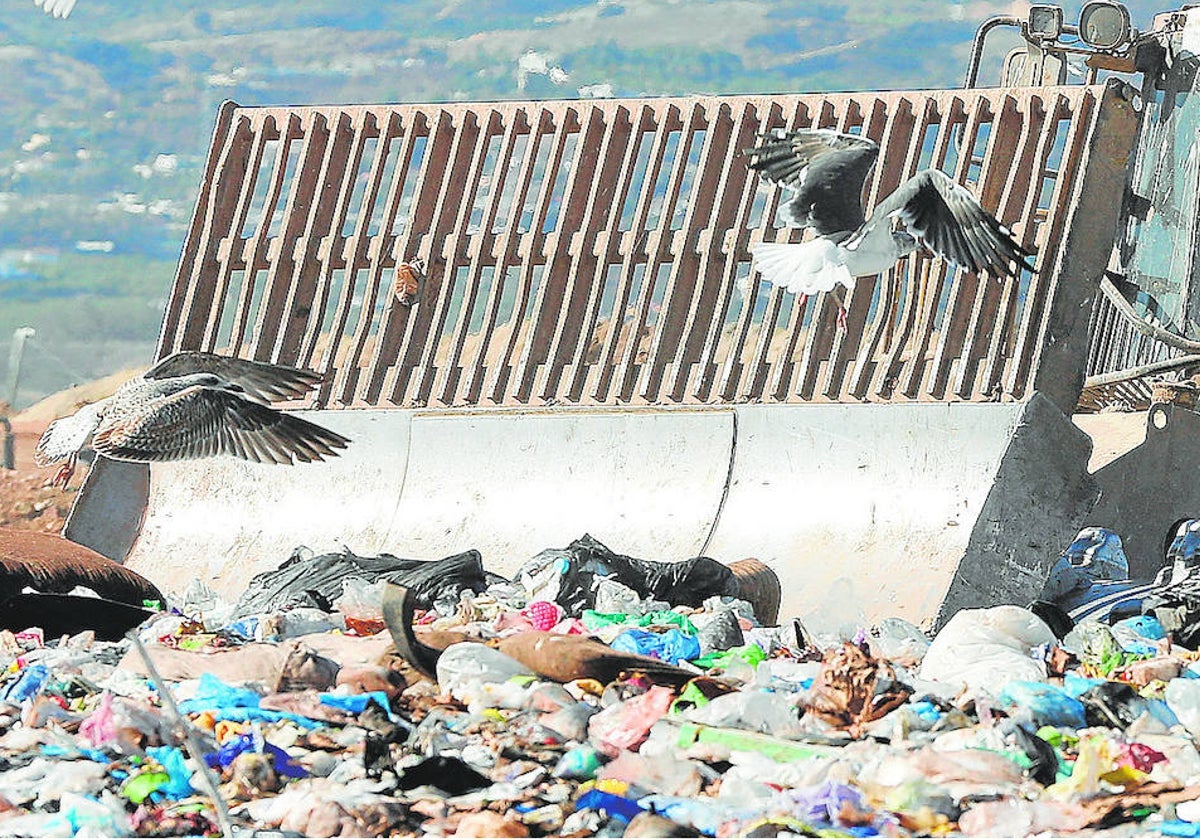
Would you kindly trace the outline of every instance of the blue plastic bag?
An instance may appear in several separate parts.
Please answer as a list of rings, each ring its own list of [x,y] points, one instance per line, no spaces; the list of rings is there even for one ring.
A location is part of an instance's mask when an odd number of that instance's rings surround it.
[[[1165,638],[1166,632],[1161,623],[1154,616],[1143,615],[1127,618],[1117,622],[1117,626],[1127,627],[1145,639],[1158,640]]]
[[[1056,686],[1034,681],[1015,680],[1008,683],[1001,692],[998,701],[1002,707],[1028,709],[1033,720],[1038,725],[1064,726],[1077,729],[1086,727],[1086,719],[1085,708],[1082,702]]]
[[[1091,689],[1097,686],[1104,684],[1108,680],[1097,678],[1091,678],[1083,677],[1073,673],[1066,673],[1063,678],[1063,689],[1068,695],[1076,698],[1084,694]]]
[[[654,794],[638,799],[638,804],[651,811],[682,825],[692,827],[705,836],[714,836],[721,825],[729,820],[729,812],[704,800],[661,794]]]
[[[382,691],[374,691],[366,693],[350,695],[345,695],[328,692],[323,692],[318,695],[322,704],[354,714],[361,714],[372,700],[380,707],[394,720],[396,720],[390,709],[390,703],[386,694]]]
[[[1189,822],[1178,820],[1165,820],[1158,827],[1158,831],[1164,836],[1171,837],[1194,838],[1200,838],[1200,823]]]
[[[222,709],[241,708],[259,708],[260,695],[252,690],[228,685],[211,674],[206,673],[201,675],[196,693],[193,697],[178,704],[179,710],[185,714]]]
[[[618,795],[595,789],[591,789],[582,794],[575,802],[575,811],[588,809],[605,811],[612,816],[618,817],[627,822],[645,810],[635,801]]]
[[[170,781],[159,788],[158,792],[172,799],[181,799],[192,795],[195,791],[190,783],[191,772],[186,765],[186,761],[180,749],[176,747],[165,746],[147,748],[146,753],[161,765],[170,777]]]
[[[246,733],[224,742],[216,752],[207,754],[204,758],[211,768],[227,768],[237,756],[245,752],[256,752],[272,756],[274,769],[278,775],[289,778],[302,778],[309,775],[308,771],[297,763],[282,749],[266,741],[257,733]]]
[[[674,628],[662,633],[638,629],[629,629],[618,635],[611,645],[615,650],[649,656],[673,664],[680,661],[698,658],[702,654],[698,639]]]
[[[17,705],[38,695],[49,680],[50,674],[48,667],[42,664],[35,664],[25,667],[20,675],[4,692],[3,698],[6,702]]]

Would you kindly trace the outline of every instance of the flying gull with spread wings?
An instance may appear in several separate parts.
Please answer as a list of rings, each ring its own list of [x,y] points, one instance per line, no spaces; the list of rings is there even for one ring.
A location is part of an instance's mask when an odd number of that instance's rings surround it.
[[[1035,270],[1028,258],[1033,254],[1015,240],[1013,232],[984,210],[973,194],[942,172],[931,168],[920,171],[877,204],[869,220],[861,205],[864,184],[879,155],[879,146],[868,138],[825,129],[776,130],[762,136],[759,145],[743,152],[749,156],[748,167],[786,191],[778,218],[790,227],[811,228],[817,237],[804,243],[758,243],[751,248],[761,278],[805,297],[820,291],[832,292],[839,307],[839,325],[844,327],[845,311],[836,286],[852,288],[856,278],[879,274],[922,245],[959,267],[1000,278],[1015,276],[1021,269]],[[894,226],[899,220],[905,229]]]
[[[82,407],[76,414],[53,421],[43,434],[35,451],[35,460],[41,467],[66,460],[55,479],[65,485],[72,475],[80,452],[89,446],[100,455],[116,460],[139,462],[185,460],[226,454],[252,462],[286,464],[323,460],[348,445],[349,438],[294,415],[281,412],[268,404],[274,400],[299,399],[321,383],[323,376],[313,371],[187,350],[163,359],[142,375],[120,386],[111,397]]]
[[[33,0],[34,4],[41,8],[46,14],[56,18],[66,18],[71,12],[76,4],[76,0]]]

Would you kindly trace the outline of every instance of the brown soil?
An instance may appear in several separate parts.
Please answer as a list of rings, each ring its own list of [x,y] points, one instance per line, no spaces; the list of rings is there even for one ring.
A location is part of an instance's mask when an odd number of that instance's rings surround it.
[[[0,469],[0,526],[49,533],[60,533],[79,485],[86,474],[86,466],[81,465],[73,477],[67,490],[49,485],[57,470],[56,466],[41,468],[34,465],[33,452],[41,433],[24,430],[15,434],[15,470]]]
[[[33,452],[44,429],[56,418],[74,413],[80,406],[108,397],[123,382],[136,375],[137,371],[123,371],[107,377],[53,394],[10,419],[15,440],[15,470],[0,469],[0,526],[49,533],[61,533],[76,492],[87,473],[86,465],[80,464],[66,489],[49,486],[59,467],[38,467],[33,461]]]

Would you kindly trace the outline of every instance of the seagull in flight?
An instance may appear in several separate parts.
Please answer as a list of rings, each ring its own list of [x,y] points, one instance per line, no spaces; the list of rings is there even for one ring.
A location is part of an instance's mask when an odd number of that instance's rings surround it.
[[[778,216],[789,227],[811,228],[817,237],[804,243],[760,243],[750,247],[762,279],[801,295],[801,300],[819,291],[831,292],[839,307],[838,326],[844,329],[846,312],[836,286],[853,287],[856,278],[879,274],[922,245],[959,267],[1000,278],[1015,276],[1021,269],[1035,270],[1028,258],[1033,254],[1016,241],[1012,232],[987,212],[967,189],[939,170],[923,169],[878,203],[869,220],[862,207],[863,186],[878,156],[880,146],[868,138],[825,129],[775,130],[760,137],[760,144],[742,153],[749,155],[748,167],[787,192]],[[902,221],[905,229],[895,229],[895,220]]]
[[[322,375],[311,371],[187,350],[163,359],[142,375],[120,386],[111,397],[82,407],[76,414],[53,421],[43,434],[35,450],[35,461],[40,467],[66,460],[53,482],[65,485],[74,471],[80,451],[90,446],[97,454],[116,460],[138,462],[169,461],[228,455],[254,462],[284,464],[323,460],[348,445],[349,439],[328,429],[271,407],[269,401],[301,398],[324,380]]]
[[[71,12],[76,4],[77,0],[33,0],[34,4],[42,9],[44,13],[56,18],[66,18]]]

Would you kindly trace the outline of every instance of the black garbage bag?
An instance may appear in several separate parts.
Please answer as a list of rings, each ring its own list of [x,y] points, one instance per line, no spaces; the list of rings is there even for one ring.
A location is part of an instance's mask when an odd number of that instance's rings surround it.
[[[332,605],[342,594],[344,578],[359,577],[371,583],[383,579],[406,586],[417,595],[419,607],[428,608],[437,600],[447,596],[454,598],[467,589],[482,593],[496,576],[484,572],[480,553],[474,549],[436,561],[404,559],[385,553],[372,557],[357,556],[347,548],[340,552],[308,557],[303,549],[298,549],[277,569],[254,576],[234,610],[233,619],[300,606],[313,606],[326,611],[332,611]]]
[[[1109,681],[1092,687],[1077,698],[1084,704],[1087,726],[1113,727],[1125,730],[1150,709],[1149,701],[1138,693],[1134,687],[1127,683]]]
[[[641,597],[665,601],[673,605],[698,606],[711,596],[738,595],[739,587],[733,572],[730,568],[712,558],[701,556],[678,562],[644,560],[616,554],[587,533],[565,548],[543,551],[518,571],[518,580],[523,573],[535,578],[546,574],[547,566],[551,566],[560,578],[555,600],[568,614],[576,616],[594,607],[598,581],[602,578],[610,578],[634,590]]]
[[[58,593],[24,592],[0,601],[0,628],[16,632],[31,627],[40,627],[47,639],[76,634],[91,629],[100,641],[120,641],[127,632],[154,615],[156,611],[104,598]]]

